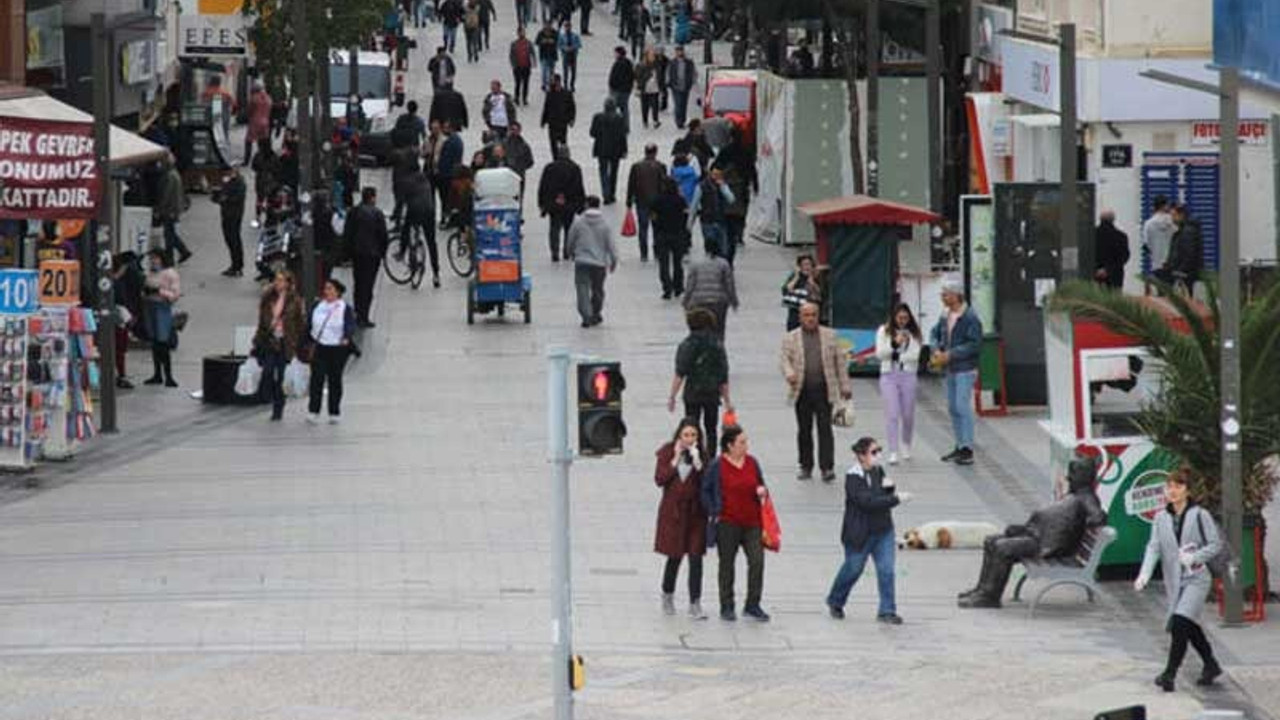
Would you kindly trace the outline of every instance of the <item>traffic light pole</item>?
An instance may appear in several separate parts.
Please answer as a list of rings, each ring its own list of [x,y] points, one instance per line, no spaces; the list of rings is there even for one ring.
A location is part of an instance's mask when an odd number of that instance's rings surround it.
[[[571,682],[572,642],[572,606],[569,475],[573,459],[573,451],[570,439],[569,394],[569,379],[573,356],[566,348],[553,348],[548,351],[547,405],[548,409],[548,449],[552,467],[552,568],[551,617],[553,642],[552,675],[555,720],[572,720],[574,715]]]

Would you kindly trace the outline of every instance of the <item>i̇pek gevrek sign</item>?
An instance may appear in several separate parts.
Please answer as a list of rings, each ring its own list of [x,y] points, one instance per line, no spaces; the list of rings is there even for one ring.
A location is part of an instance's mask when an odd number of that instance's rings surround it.
[[[91,219],[96,216],[102,185],[96,162],[93,124],[89,123],[53,121],[0,116],[0,219]]]

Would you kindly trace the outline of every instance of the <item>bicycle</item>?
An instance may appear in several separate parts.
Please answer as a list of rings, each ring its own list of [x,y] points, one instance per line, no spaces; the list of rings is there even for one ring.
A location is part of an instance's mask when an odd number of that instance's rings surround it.
[[[446,253],[450,266],[457,275],[462,278],[470,277],[475,270],[474,261],[474,241],[470,231],[461,220],[457,212],[453,211],[448,214],[442,224],[442,228],[451,230],[446,241]]]
[[[384,268],[390,280],[399,285],[411,284],[412,289],[419,289],[424,279],[427,267],[426,259],[427,251],[426,244],[420,228],[415,228],[406,242],[401,242],[402,227],[395,227],[390,233],[390,240],[384,259]]]

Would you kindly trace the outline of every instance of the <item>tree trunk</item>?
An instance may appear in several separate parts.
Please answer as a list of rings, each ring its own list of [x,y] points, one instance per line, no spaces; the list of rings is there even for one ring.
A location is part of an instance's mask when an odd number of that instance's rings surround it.
[[[852,18],[846,21],[838,16],[831,0],[824,0],[823,5],[824,19],[833,29],[838,28],[841,41],[841,56],[848,100],[850,156],[855,194],[863,194],[865,190],[864,167],[860,135],[861,123],[861,111],[857,89],[858,71],[855,47],[857,33]]]

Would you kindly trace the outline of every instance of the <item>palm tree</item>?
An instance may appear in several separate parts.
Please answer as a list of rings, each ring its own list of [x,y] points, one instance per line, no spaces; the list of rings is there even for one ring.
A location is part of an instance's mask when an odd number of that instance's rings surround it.
[[[1050,299],[1050,311],[1063,311],[1101,323],[1116,333],[1133,338],[1162,364],[1163,382],[1158,393],[1143,406],[1136,420],[1141,431],[1162,447],[1178,455],[1197,476],[1196,496],[1210,508],[1221,508],[1220,464],[1222,441],[1218,420],[1221,410],[1218,324],[1219,306],[1215,285],[1210,284],[1207,308],[1163,286],[1159,288],[1189,332],[1174,328],[1145,298],[1124,295],[1089,281],[1073,281],[1062,286]],[[1239,342],[1241,379],[1239,417],[1242,427],[1243,504],[1246,515],[1259,519],[1280,477],[1280,332],[1280,283],[1243,307]]]

